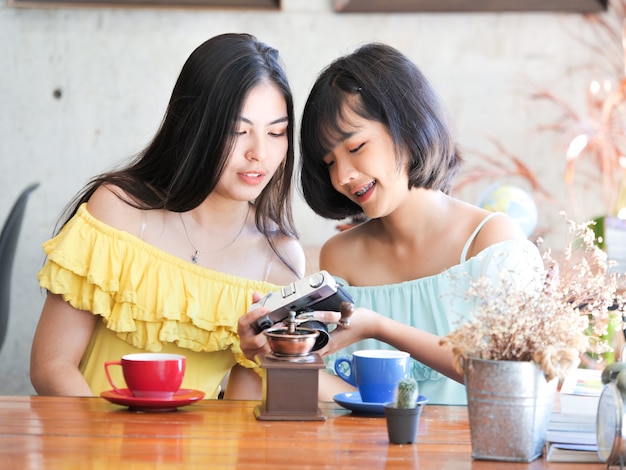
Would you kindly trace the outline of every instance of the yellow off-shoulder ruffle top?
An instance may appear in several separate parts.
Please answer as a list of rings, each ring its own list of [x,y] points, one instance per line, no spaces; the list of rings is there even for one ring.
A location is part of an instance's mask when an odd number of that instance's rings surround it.
[[[205,391],[208,398],[217,397],[222,379],[236,362],[251,369],[256,364],[246,359],[241,349],[237,332],[237,320],[252,305],[252,292],[265,293],[279,288],[275,285],[217,272],[192,264],[148,244],[136,237],[107,225],[90,216],[84,203],[58,235],[42,244],[48,259],[38,275],[41,287],[60,295],[75,308],[91,312],[101,317],[80,363],[80,369],[95,395],[111,388],[105,375],[103,362],[117,360],[123,355],[134,352],[172,352],[187,356],[187,367],[182,387]],[[121,371],[114,379],[122,385]]]

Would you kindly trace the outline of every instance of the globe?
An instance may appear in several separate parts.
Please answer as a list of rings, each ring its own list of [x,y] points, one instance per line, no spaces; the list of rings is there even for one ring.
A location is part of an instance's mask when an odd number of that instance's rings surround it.
[[[538,213],[537,207],[532,197],[525,191],[520,188],[513,186],[497,184],[489,187],[480,198],[478,205],[482,208],[494,212],[502,212],[518,222],[527,237],[531,235],[537,225]]]

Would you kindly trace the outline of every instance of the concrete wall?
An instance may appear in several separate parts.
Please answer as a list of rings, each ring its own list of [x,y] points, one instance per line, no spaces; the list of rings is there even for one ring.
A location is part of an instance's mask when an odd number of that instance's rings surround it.
[[[15,260],[9,335],[0,356],[0,394],[33,394],[28,377],[30,344],[44,298],[35,277],[44,259],[40,244],[50,236],[59,211],[92,174],[100,173],[145,146],[159,124],[177,74],[190,52],[208,37],[225,32],[250,32],[281,50],[293,88],[298,116],[317,71],[336,57],[367,41],[385,41],[409,54],[433,82],[448,105],[457,130],[458,139],[471,163],[478,152],[499,155],[488,139],[494,137],[534,169],[565,205],[567,197],[563,184],[563,136],[536,132],[536,126],[555,119],[555,110],[529,99],[535,87],[550,89],[568,101],[575,109],[584,110],[586,86],[590,78],[608,75],[605,59],[578,42],[578,36],[595,41],[581,15],[568,13],[334,14],[331,0],[284,0],[281,12],[221,10],[147,9],[15,9],[0,1],[0,219],[4,219],[18,193],[32,181],[42,182],[29,203]],[[334,223],[324,221],[312,214],[298,197],[294,204],[304,246],[317,246],[335,232]],[[540,226],[549,226],[556,210],[546,205],[542,210]],[[581,214],[582,218],[602,210],[592,202]],[[471,191],[460,197],[473,198]]]

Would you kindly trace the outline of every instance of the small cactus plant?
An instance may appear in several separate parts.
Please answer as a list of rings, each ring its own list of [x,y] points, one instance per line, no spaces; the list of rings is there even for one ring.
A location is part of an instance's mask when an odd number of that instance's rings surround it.
[[[399,381],[396,391],[396,397],[395,404],[397,408],[406,409],[415,408],[418,396],[418,385],[415,379],[408,377]]]

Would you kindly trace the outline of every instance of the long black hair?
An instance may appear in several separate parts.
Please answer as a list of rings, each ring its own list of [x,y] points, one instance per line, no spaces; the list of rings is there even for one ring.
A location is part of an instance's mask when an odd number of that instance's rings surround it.
[[[462,162],[447,123],[447,117],[434,90],[420,70],[404,55],[393,47],[383,44],[373,43],[361,47],[354,52],[336,60],[321,72],[312,89],[305,105],[301,125],[301,139],[300,180],[303,196],[309,205],[317,214],[330,219],[341,219],[362,214],[362,208],[333,188],[328,169],[323,159],[346,135],[344,128],[347,123],[344,114],[349,109],[365,119],[379,122],[387,128],[395,145],[398,165],[402,165],[401,156],[406,153],[409,157],[408,166],[409,188],[417,187],[449,191],[451,180]]]
[[[122,189],[132,199],[124,201],[140,209],[162,209],[175,212],[185,212],[198,206],[213,191],[220,179],[234,143],[234,128],[250,89],[267,80],[278,88],[286,101],[288,120],[288,146],[287,155],[268,184],[254,202],[256,209],[255,223],[274,251],[289,268],[295,271],[276,249],[273,239],[277,232],[297,240],[298,236],[292,216],[292,188],[291,183],[294,167],[294,117],[292,93],[277,50],[259,41],[249,34],[228,33],[213,37],[195,49],[184,64],[173,90],[163,121],[152,142],[127,165],[92,178],[66,207],[57,228],[62,228],[84,202],[103,184],[110,183]]]

